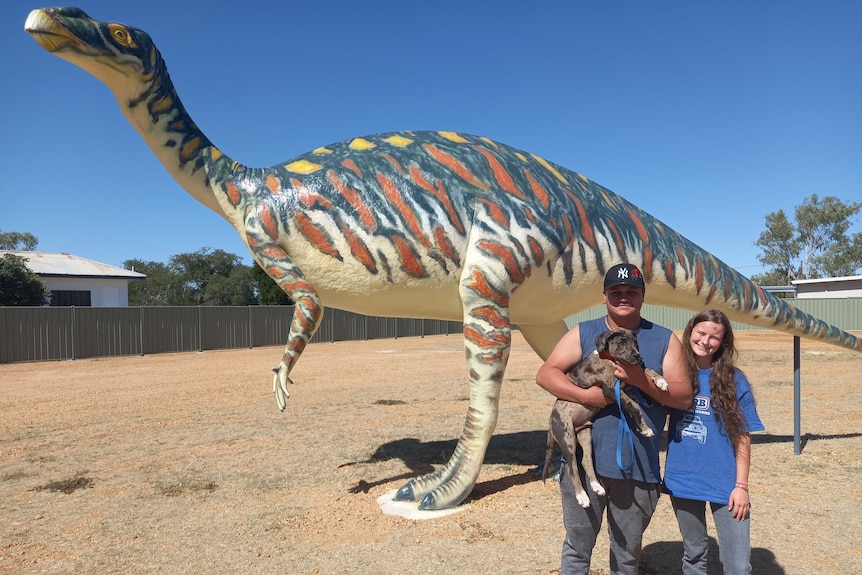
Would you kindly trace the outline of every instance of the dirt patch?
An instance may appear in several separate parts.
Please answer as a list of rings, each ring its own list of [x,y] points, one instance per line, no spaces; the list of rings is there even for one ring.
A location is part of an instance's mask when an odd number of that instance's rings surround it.
[[[543,457],[551,398],[533,383],[540,362],[517,333],[501,400],[500,419],[477,484],[464,511],[434,520],[414,521],[382,513],[376,500],[413,476],[434,470],[451,456],[467,410],[464,355],[460,336],[312,344],[297,366],[286,413],[275,409],[268,369],[280,359],[280,347],[0,366],[0,573],[114,573],[319,573],[557,573],[562,532],[558,484],[543,485],[534,471]],[[862,561],[862,409],[862,355],[806,340],[802,341],[802,454],[794,455],[792,337],[770,332],[741,332],[738,338],[743,367],[752,381],[766,432],[754,436],[752,480],[754,573],[770,575],[857,574]],[[667,498],[663,498],[646,534],[642,573],[679,574],[680,540]],[[593,559],[595,574],[607,573],[607,542],[602,534]]]

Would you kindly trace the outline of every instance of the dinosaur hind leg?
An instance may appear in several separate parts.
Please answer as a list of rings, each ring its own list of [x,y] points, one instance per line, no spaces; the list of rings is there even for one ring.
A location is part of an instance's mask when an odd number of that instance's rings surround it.
[[[428,475],[413,479],[398,490],[394,499],[405,501],[420,501],[419,509],[436,510],[456,506],[469,495],[478,477],[487,447],[497,422],[499,397],[511,342],[511,331],[508,314],[508,297],[495,292],[491,299],[483,293],[490,289],[483,281],[462,285],[462,300],[465,306],[464,332],[470,388],[470,402],[463,430],[452,456],[442,468]]]

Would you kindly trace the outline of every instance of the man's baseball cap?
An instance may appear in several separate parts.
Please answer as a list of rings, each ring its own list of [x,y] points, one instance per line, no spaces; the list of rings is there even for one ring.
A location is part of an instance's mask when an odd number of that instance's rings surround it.
[[[604,290],[621,285],[627,285],[635,287],[645,291],[645,285],[642,273],[635,265],[625,263],[614,265],[609,269],[605,276],[604,283]]]

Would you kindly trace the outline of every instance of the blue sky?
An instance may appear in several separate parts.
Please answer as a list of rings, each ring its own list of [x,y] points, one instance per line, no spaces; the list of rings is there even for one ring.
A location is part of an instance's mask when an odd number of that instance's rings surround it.
[[[856,0],[652,1],[481,2],[438,0],[431,2],[245,0],[241,2],[80,0],[78,5],[96,19],[122,22],[148,31],[161,51],[184,105],[207,136],[234,159],[251,166],[271,165],[322,145],[362,135],[406,129],[459,131],[487,137],[542,156],[581,173],[625,197],[747,276],[762,272],[754,242],[765,227],[765,214],[782,209],[789,215],[811,193],[862,202],[862,4]],[[0,141],[0,230],[30,232],[39,238],[38,250],[66,252],[117,266],[132,258],[166,263],[172,255],[209,247],[236,253],[251,265],[247,250],[229,224],[186,194],[169,176],[122,115],[110,91],[94,77],[44,51],[22,29],[30,9],[45,5],[17,0],[0,1],[0,125],[4,134]]]

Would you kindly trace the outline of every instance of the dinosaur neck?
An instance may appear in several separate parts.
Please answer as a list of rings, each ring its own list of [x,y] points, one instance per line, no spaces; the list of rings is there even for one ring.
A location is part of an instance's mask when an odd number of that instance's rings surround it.
[[[230,221],[232,214],[226,213],[210,186],[207,174],[207,163],[211,157],[224,157],[194,123],[183,106],[174,88],[163,61],[156,50],[154,65],[148,81],[142,85],[140,90],[133,94],[108,84],[114,93],[125,116],[142,137],[163,165],[182,188],[198,201]]]

